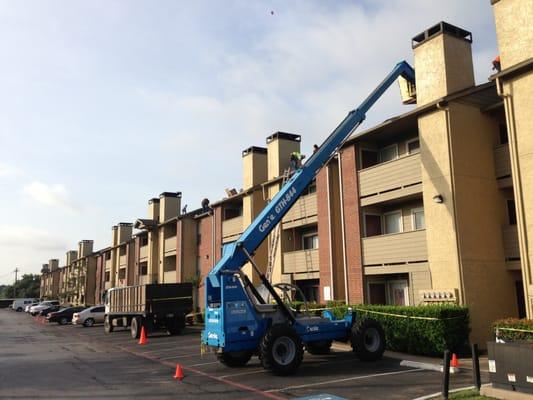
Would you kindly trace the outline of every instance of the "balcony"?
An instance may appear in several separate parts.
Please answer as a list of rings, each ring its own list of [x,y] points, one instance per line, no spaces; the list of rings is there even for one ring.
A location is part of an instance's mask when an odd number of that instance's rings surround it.
[[[119,256],[119,265],[120,267],[124,267],[127,266],[127,256],[126,254]]]
[[[164,240],[164,252],[166,253],[171,252],[175,252],[176,250],[177,239],[175,235],[174,236],[168,237]]]
[[[284,267],[284,273],[296,273],[319,272],[319,258],[318,249],[312,249],[310,250],[304,250],[288,252],[284,253],[283,257]]]
[[[110,270],[112,267],[112,260],[111,258],[105,261],[105,268],[106,270]]]
[[[502,144],[504,145],[499,145],[494,148],[494,157],[496,178],[498,179],[499,185],[501,187],[510,187],[512,184],[510,179],[503,179],[506,178],[510,178],[511,174],[511,168],[509,148],[509,144]]]
[[[518,238],[517,225],[507,225],[502,228],[502,232],[504,249],[504,253],[508,269],[521,269],[520,262],[520,251]]]
[[[362,170],[358,172],[359,188],[360,188],[361,206],[373,204],[422,192],[421,161],[419,153],[410,155],[391,161],[379,164]]]
[[[303,196],[299,199],[294,204],[283,219],[283,228],[287,229],[317,222],[317,193],[313,193],[308,195]]]
[[[168,271],[163,273],[163,283],[176,283],[177,275],[176,271],[174,270],[172,271]]]
[[[242,232],[243,230],[243,217],[239,216],[234,218],[228,219],[222,222],[222,235],[224,243],[228,242],[235,241]]]
[[[374,265],[401,264],[406,263],[427,261],[428,258],[427,253],[426,230],[413,231],[362,238],[362,247],[363,265],[367,266]]]
[[[140,247],[139,256],[140,260],[144,260],[147,259],[148,255],[148,245],[145,245]]]

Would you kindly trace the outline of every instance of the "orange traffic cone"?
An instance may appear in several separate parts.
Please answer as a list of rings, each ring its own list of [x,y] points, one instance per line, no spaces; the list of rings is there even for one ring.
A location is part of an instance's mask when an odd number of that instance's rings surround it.
[[[147,339],[144,326],[141,327],[141,332],[140,339],[138,344],[140,345],[144,345],[148,343]]]
[[[181,381],[184,377],[184,376],[181,365],[179,364],[177,364],[176,367],[175,376],[174,374],[174,379],[177,379]]]
[[[451,367],[458,368],[459,366],[458,358],[457,357],[455,353],[453,353],[450,365]]]

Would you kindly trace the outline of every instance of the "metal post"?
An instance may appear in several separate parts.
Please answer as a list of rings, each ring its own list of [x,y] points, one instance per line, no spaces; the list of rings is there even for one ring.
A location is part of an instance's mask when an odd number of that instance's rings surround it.
[[[442,393],[442,396],[444,400],[448,400],[449,387],[450,369],[450,354],[449,350],[444,350],[443,371]]]
[[[472,367],[473,373],[473,382],[479,392],[481,385],[480,371],[479,360],[478,345],[476,344],[472,344],[472,361],[473,369]]]

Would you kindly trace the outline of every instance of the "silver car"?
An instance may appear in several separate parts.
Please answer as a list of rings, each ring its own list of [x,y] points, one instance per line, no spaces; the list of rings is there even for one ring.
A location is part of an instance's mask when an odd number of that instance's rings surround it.
[[[72,325],[82,325],[85,327],[90,327],[97,323],[103,323],[105,315],[105,307],[102,305],[96,305],[98,306],[93,306],[85,309],[85,310],[73,314],[72,321]]]

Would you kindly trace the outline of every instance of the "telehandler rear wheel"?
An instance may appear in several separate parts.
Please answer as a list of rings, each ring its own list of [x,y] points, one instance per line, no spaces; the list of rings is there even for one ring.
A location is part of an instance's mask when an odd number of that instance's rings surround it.
[[[288,375],[294,373],[302,362],[303,356],[303,345],[300,338],[291,326],[284,324],[276,324],[271,327],[264,336],[260,345],[260,356],[263,367],[270,370],[277,375]]]
[[[247,364],[251,357],[253,353],[252,351],[246,351],[231,352],[227,352],[217,353],[217,359],[223,364],[229,367],[241,367]]]
[[[368,318],[358,321],[353,325],[351,333],[351,343],[353,350],[358,358],[363,361],[374,361],[382,358],[386,343],[384,331],[380,324],[376,320]]]

